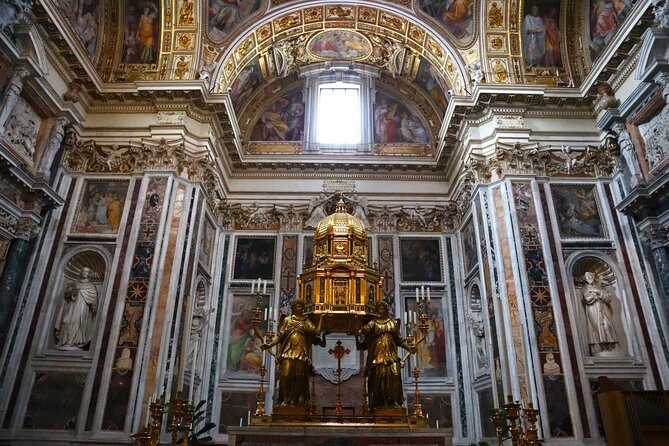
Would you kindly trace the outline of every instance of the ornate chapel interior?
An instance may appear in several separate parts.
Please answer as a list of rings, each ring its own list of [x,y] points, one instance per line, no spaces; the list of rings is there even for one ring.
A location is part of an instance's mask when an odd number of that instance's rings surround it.
[[[0,10],[0,445],[111,445],[204,444],[261,445],[501,444],[528,445],[669,445],[669,105],[669,1],[648,0],[2,0]]]

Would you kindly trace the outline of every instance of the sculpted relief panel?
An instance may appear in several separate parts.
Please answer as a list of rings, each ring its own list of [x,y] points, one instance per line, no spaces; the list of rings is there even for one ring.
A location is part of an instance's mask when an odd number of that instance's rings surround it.
[[[35,152],[38,131],[42,121],[38,115],[23,97],[19,97],[5,124],[5,137],[18,149],[28,156],[32,158]]]

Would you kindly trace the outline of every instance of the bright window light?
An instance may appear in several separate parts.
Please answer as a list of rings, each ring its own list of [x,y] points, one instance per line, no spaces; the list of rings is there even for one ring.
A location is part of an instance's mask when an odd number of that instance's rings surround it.
[[[361,140],[360,91],[357,85],[338,82],[339,83],[320,84],[319,89],[319,94],[317,108],[317,141],[321,144],[359,144]]]

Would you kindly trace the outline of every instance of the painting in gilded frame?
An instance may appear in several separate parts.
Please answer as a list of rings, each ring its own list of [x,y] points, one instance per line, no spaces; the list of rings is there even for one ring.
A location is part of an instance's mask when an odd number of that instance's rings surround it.
[[[415,367],[419,369],[421,373],[421,378],[438,377],[445,377],[447,372],[446,347],[446,336],[442,303],[441,297],[433,295],[426,309],[428,329],[425,341],[418,344],[416,354],[410,356],[410,370]],[[418,308],[414,295],[405,299],[405,310],[419,315]]]
[[[437,106],[441,113],[444,114],[448,105],[448,100],[445,93],[451,88],[436,68],[426,60],[421,58],[416,77],[416,82],[430,97]]]
[[[157,64],[160,49],[161,19],[161,1],[134,0],[125,0],[124,5],[125,7],[123,45],[122,49],[121,62],[124,64]]]
[[[637,0],[590,0],[589,16],[587,21],[589,24],[589,37],[590,55],[593,62],[598,58],[604,48],[613,37],[626,19]]]
[[[559,68],[563,67],[560,36],[560,25],[559,20],[560,16],[561,0],[524,0],[524,14],[522,30],[523,42],[523,51],[526,67]]]
[[[262,342],[252,331],[252,311],[257,305],[257,296],[248,294],[234,294],[231,300],[230,315],[227,349],[227,375],[232,376],[255,376],[259,370],[262,363],[262,352],[261,348]],[[261,297],[261,308],[268,308],[269,294]],[[261,332],[267,332],[267,321],[262,321],[260,325]]]
[[[307,45],[307,52],[317,59],[330,60],[358,60],[367,57],[372,52],[372,44],[363,36],[353,31],[347,30],[327,30],[316,35]]]
[[[263,77],[258,60],[254,59],[238,74],[230,87],[230,96],[235,108],[239,107],[253,92],[263,81]]]
[[[564,239],[595,238],[606,238],[608,235],[602,219],[595,185],[561,185],[551,187],[552,194],[560,236]]]
[[[422,11],[435,19],[448,31],[455,37],[463,42],[468,40],[473,36],[474,30],[474,10],[476,2],[473,0],[421,0],[419,4]]]
[[[275,244],[276,240],[273,238],[261,238],[239,237],[236,241],[235,259],[233,273],[233,279],[238,280],[253,280],[259,278],[267,280],[272,280],[273,276],[275,253]]]
[[[304,134],[304,126],[305,106],[301,90],[295,90],[282,95],[273,101],[263,112],[253,128],[251,136],[251,141],[302,141]]]
[[[209,0],[208,5],[208,35],[211,40],[218,41],[222,39],[248,17],[259,9],[261,5],[261,0],[237,0],[233,1],[227,0]]]
[[[106,235],[117,235],[125,207],[129,181],[91,180],[84,183],[71,230],[72,233]]]
[[[413,113],[405,103],[393,95],[385,91],[377,91],[374,109],[374,133],[375,143],[385,144],[406,143],[429,144],[429,135],[423,122],[417,115]]]
[[[473,222],[473,219],[469,219],[461,231],[463,255],[464,273],[467,274],[477,265],[477,259],[475,235],[475,230]]]
[[[403,282],[443,282],[442,269],[440,239],[405,238],[400,240],[401,266],[401,276]]]

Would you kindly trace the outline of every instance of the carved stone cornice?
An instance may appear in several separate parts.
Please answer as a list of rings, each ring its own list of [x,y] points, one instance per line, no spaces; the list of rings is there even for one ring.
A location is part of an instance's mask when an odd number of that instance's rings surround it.
[[[575,176],[610,177],[618,170],[619,166],[618,158],[620,150],[615,138],[608,136],[601,145],[577,149],[566,146],[560,148],[546,147],[541,147],[537,144],[525,144],[517,143],[512,146],[507,144],[498,144],[494,156],[484,160],[472,160],[467,169],[471,171],[475,181],[479,183],[486,183],[493,179],[500,179],[507,175],[560,176]]]

